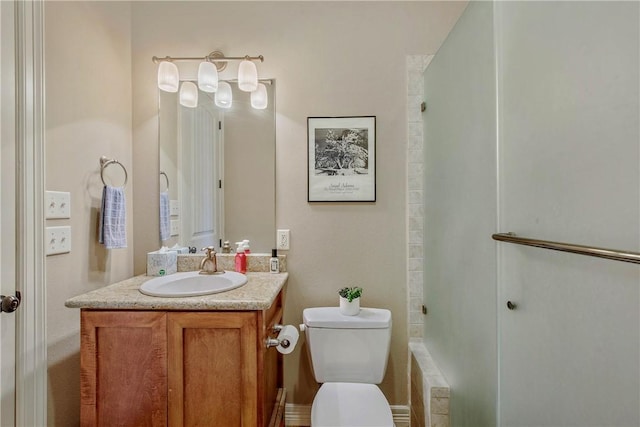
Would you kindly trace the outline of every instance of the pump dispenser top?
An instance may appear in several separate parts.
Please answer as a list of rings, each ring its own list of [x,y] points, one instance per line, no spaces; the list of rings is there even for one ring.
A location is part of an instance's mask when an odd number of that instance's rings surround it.
[[[235,243],[238,247],[242,249],[242,250],[245,254],[249,254],[250,252],[250,241],[248,240],[243,240]]]

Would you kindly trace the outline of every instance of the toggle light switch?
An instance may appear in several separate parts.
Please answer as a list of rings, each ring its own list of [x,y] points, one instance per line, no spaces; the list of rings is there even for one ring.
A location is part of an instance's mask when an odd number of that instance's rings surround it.
[[[171,220],[170,225],[170,234],[171,236],[175,236],[179,235],[179,224],[180,224],[179,220]]]
[[[56,254],[69,253],[71,249],[71,226],[60,226],[58,227],[46,227],[45,237],[46,255],[52,255]]]
[[[177,200],[170,200],[170,215],[173,216],[179,216],[180,214],[180,208],[179,201]]]
[[[70,218],[70,192],[46,191],[45,196],[45,215],[46,219],[66,219]]]

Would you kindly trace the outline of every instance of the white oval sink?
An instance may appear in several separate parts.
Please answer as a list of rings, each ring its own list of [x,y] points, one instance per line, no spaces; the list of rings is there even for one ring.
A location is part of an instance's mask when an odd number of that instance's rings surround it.
[[[146,295],[160,297],[180,297],[199,296],[223,292],[240,287],[247,283],[247,277],[243,274],[226,270],[223,274],[207,275],[201,274],[197,271],[192,272],[182,272],[155,278],[143,283],[139,289],[140,292]]]

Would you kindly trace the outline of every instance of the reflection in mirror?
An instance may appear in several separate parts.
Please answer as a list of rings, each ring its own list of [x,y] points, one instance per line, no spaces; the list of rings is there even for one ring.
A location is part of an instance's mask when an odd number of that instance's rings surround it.
[[[251,107],[250,93],[241,91],[232,83],[233,101],[231,108],[218,108],[214,102],[214,94],[199,91],[197,108],[180,106],[178,93],[159,91],[160,203],[161,245],[170,247],[174,245],[196,247],[197,251],[206,246],[215,246],[218,251],[225,240],[230,241],[233,249],[235,242],[250,239],[252,252],[269,253],[275,242],[275,83],[272,79],[266,85],[268,100],[267,108],[259,110]]]

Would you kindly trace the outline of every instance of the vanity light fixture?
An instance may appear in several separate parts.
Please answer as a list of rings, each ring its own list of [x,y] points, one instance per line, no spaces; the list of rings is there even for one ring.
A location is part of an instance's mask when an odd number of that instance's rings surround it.
[[[215,65],[212,62],[204,61],[200,63],[198,71],[198,88],[204,92],[211,93],[215,92],[218,88],[218,71]]]
[[[189,81],[187,81],[182,83],[179,96],[179,100],[180,104],[186,107],[193,108],[197,107],[198,101],[198,89],[194,83]]]
[[[174,93],[178,91],[179,81],[179,74],[177,66],[173,62],[165,61],[160,63],[158,70],[158,86],[161,90]]]
[[[268,104],[268,98],[266,86],[262,83],[259,83],[257,89],[251,93],[250,99],[251,105],[254,109],[266,109]]]
[[[170,92],[177,92],[180,79],[178,69],[174,62],[183,61],[200,61],[198,72],[198,88],[204,92],[215,93],[214,97],[216,105],[223,108],[230,108],[232,104],[231,88],[227,81],[219,81],[218,73],[224,70],[229,62],[240,61],[238,72],[237,81],[239,89],[247,92],[251,92],[252,106],[257,109],[265,109],[268,102],[266,88],[260,89],[255,61],[263,62],[265,58],[261,55],[257,56],[227,57],[220,51],[214,51],[203,57],[152,57],[153,62],[159,64],[158,75],[158,87],[162,90]],[[194,102],[197,106],[197,89]],[[187,103],[193,102],[185,99]],[[259,90],[261,93],[253,93]],[[188,91],[193,90],[190,86]]]
[[[247,92],[251,92],[255,91],[258,87],[258,78],[256,65],[248,59],[244,59],[239,65],[238,72],[238,88],[243,91]]]
[[[215,105],[221,108],[230,108],[232,105],[232,89],[228,82],[223,81],[219,83],[218,89],[215,93],[214,97],[214,101]]]

